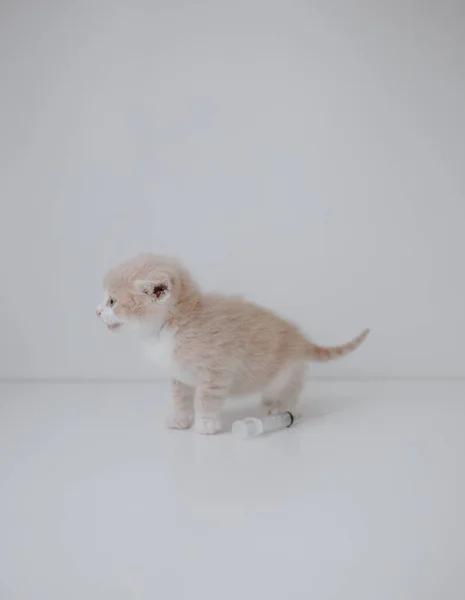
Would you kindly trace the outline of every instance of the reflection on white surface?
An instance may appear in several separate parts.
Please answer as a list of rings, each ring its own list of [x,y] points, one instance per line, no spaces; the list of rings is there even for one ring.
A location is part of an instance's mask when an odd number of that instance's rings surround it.
[[[168,407],[168,387],[155,384],[4,385],[0,387],[0,595],[3,600],[182,599],[274,598],[364,600],[464,599],[465,595],[464,552],[465,382],[330,383],[312,382],[301,400],[304,417],[294,427],[243,443],[230,434],[208,437],[163,429],[163,419]],[[258,411],[252,400],[229,406],[225,424]]]

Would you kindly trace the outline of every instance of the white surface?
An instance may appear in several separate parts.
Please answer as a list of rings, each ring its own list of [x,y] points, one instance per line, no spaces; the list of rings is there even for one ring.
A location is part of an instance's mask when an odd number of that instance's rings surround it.
[[[346,0],[342,2],[271,0],[184,2],[177,0],[59,0],[2,2],[0,24],[0,198],[1,332],[0,377],[134,377],[151,374],[129,347],[115,346],[93,315],[100,296],[100,279],[108,266],[143,249],[173,253],[188,262],[206,287],[246,294],[294,319],[321,343],[342,343],[367,326],[374,328],[369,350],[341,363],[318,367],[319,374],[358,375],[465,375],[463,356],[465,290],[463,276],[465,198],[465,50],[463,2],[444,2]]]
[[[247,441],[236,441],[231,434],[208,437],[163,429],[162,423],[168,402],[166,387],[159,385],[2,385],[0,412],[0,595],[3,600],[63,600],[174,599],[235,600],[239,598],[346,600],[462,600],[465,596],[464,552],[465,452],[464,381],[435,383],[312,383],[301,400],[307,419],[290,429]],[[228,422],[254,411],[244,403],[228,409]]]

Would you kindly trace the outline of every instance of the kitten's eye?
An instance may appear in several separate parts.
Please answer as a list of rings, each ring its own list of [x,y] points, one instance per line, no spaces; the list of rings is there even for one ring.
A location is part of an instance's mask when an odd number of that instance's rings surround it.
[[[108,301],[108,303],[110,307],[114,306],[114,305],[116,302],[117,301],[113,298],[110,298]]]

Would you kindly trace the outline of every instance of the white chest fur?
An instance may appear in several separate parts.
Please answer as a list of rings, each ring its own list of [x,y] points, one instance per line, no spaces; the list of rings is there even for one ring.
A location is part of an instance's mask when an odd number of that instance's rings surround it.
[[[177,379],[187,384],[195,385],[195,377],[180,366],[174,359],[175,341],[175,331],[165,328],[158,333],[152,336],[147,340],[144,341],[144,352],[149,359],[156,367],[160,374],[166,377]]]

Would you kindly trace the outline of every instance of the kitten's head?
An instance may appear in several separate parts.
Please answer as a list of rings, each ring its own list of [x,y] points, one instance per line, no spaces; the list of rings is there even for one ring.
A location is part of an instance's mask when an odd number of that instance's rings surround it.
[[[181,268],[177,262],[168,258],[151,254],[142,254],[125,262],[110,271],[104,278],[104,285],[105,293],[103,302],[97,309],[97,315],[110,330],[144,330],[149,331],[161,326],[169,309],[175,301],[179,293]]]

